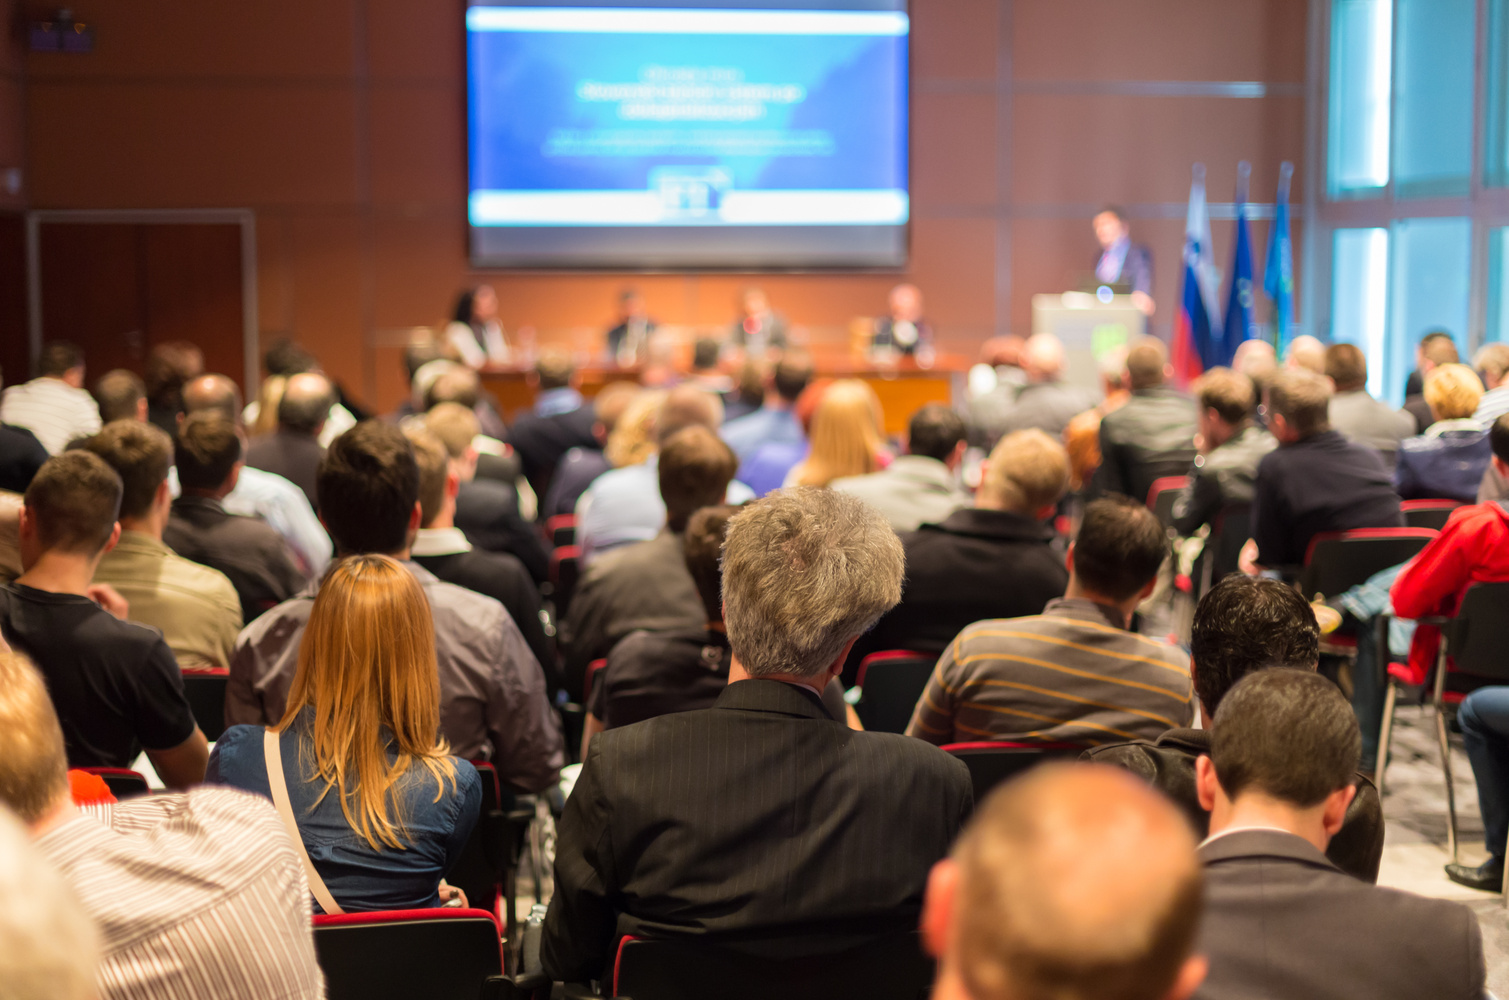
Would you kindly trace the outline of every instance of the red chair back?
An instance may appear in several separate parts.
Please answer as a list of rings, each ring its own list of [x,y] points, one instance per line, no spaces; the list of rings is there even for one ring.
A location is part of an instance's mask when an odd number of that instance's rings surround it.
[[[903,733],[922,694],[937,660],[936,654],[899,650],[877,652],[864,657],[858,669],[855,686],[863,692],[855,710],[868,731]]]
[[[1402,502],[1401,509],[1405,518],[1406,526],[1414,528],[1427,528],[1439,531],[1443,529],[1452,512],[1462,505],[1459,501],[1447,499],[1421,499]]]
[[[328,1000],[410,1000],[418,996],[431,1000],[477,1000],[486,979],[503,974],[501,930],[493,915],[479,909],[434,908],[314,916],[314,938],[318,961],[325,975]]]
[[[108,767],[86,767],[79,770],[99,776],[105,783],[117,800],[149,793],[150,787],[144,775],[132,769]]]
[[[590,710],[592,692],[594,681],[601,670],[605,668],[607,662],[606,659],[598,659],[590,661],[584,673],[582,704]]]
[[[562,514],[548,518],[545,523],[545,532],[552,545],[556,548],[575,545],[576,519],[575,514]]]
[[[1172,476],[1157,479],[1152,483],[1146,501],[1146,506],[1158,516],[1160,522],[1166,527],[1172,525],[1174,505],[1179,496],[1188,487],[1189,479],[1184,476]]]
[[[1308,600],[1318,593],[1332,597],[1364,582],[1378,572],[1406,562],[1417,554],[1438,534],[1435,530],[1420,528],[1377,528],[1318,534],[1311,540],[1300,577],[1300,593]]]
[[[182,670],[184,689],[194,716],[207,740],[212,742],[218,740],[225,730],[224,710],[229,673],[226,667],[189,667]]]
[[[1058,742],[1038,742],[980,741],[944,745],[942,749],[961,760],[969,770],[977,806],[994,787],[1041,763],[1052,760],[1077,758],[1085,748],[1077,744]]]

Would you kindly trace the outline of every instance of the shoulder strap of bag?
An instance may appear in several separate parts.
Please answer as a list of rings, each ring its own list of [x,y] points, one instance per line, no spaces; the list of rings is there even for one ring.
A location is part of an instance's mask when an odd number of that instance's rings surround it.
[[[327,915],[338,915],[345,912],[336,902],[310,860],[292,810],[281,758],[280,743],[280,733],[268,728],[264,736],[264,754],[272,799],[280,818],[288,831],[302,861],[311,893]]]

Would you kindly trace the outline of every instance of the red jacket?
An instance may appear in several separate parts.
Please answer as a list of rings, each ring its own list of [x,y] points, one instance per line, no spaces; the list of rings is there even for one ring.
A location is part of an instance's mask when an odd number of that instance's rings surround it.
[[[1466,590],[1472,583],[1509,581],[1509,512],[1496,503],[1460,507],[1452,513],[1445,527],[1398,576],[1390,592],[1394,611],[1401,618],[1454,615]],[[1421,625],[1415,634],[1408,662],[1416,683],[1422,683],[1436,659],[1439,636],[1438,628]]]

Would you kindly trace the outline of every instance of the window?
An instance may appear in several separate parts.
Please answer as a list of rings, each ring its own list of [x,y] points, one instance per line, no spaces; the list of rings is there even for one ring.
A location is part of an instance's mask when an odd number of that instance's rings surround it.
[[[1484,134],[1484,184],[1491,186],[1502,187],[1509,186],[1509,0],[1492,0],[1489,16],[1488,77],[1486,91]]]
[[[1462,355],[1467,355],[1471,247],[1471,221],[1465,218],[1405,219],[1395,223],[1392,233],[1388,344],[1384,353],[1384,398],[1402,405],[1404,382],[1414,366],[1415,347],[1423,334],[1432,329],[1444,329],[1452,334]]]
[[[1486,339],[1490,341],[1509,341],[1509,227],[1501,227],[1491,231],[1489,239],[1489,279]]]
[[[1358,344],[1370,360],[1368,390],[1375,398],[1382,395],[1384,371],[1377,359],[1382,359],[1386,333],[1388,230],[1381,228],[1363,229],[1336,229],[1333,235],[1332,298],[1332,342]]]
[[[1335,0],[1333,10],[1329,112],[1328,188],[1333,196],[1364,196],[1375,194],[1389,182],[1389,153],[1392,21],[1390,0]]]
[[[1393,163],[1396,192],[1401,197],[1459,195],[1468,193],[1472,164],[1474,96],[1475,30],[1477,0],[1398,0],[1394,90]]]

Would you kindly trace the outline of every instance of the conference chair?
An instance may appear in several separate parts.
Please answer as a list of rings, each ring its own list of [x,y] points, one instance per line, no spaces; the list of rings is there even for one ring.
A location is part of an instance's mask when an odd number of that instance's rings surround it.
[[[579,579],[581,567],[581,551],[577,545],[565,545],[555,549],[550,556],[549,575],[557,620],[564,619],[568,616],[570,602]]]
[[[1086,747],[1070,743],[1056,742],[1035,743],[1000,741],[978,741],[944,745],[941,749],[962,761],[969,770],[974,792],[974,801],[978,805],[990,791],[1000,784],[1046,761],[1064,759],[1075,760]]]
[[[1157,479],[1151,484],[1146,501],[1147,507],[1153,511],[1165,528],[1171,527],[1174,515],[1174,505],[1181,494],[1190,483],[1187,476],[1170,476]]]
[[[326,978],[326,1000],[477,1000],[490,978],[503,975],[504,967],[499,925],[493,915],[480,909],[444,908],[383,911],[313,916],[314,941],[319,964]]]
[[[465,892],[470,906],[493,913],[502,912],[509,941],[516,941],[516,875],[528,829],[536,814],[532,804],[520,802],[513,793],[503,788],[494,765],[486,761],[471,761],[481,778],[482,796],[478,820],[460,854],[446,875],[447,882]]]
[[[1319,594],[1334,596],[1362,583],[1378,572],[1404,563],[1420,552],[1439,532],[1433,529],[1406,527],[1402,528],[1374,528],[1316,534],[1309,544],[1304,565],[1299,575],[1299,592],[1308,600]]]
[[[1438,531],[1443,529],[1452,512],[1463,504],[1451,499],[1422,499],[1401,502],[1401,509],[1404,515],[1406,526],[1414,528],[1428,528]]]
[[[933,962],[924,955],[917,932],[908,930],[882,934],[864,944],[842,948],[825,948],[821,933],[794,935],[788,940],[772,938],[734,942],[711,942],[704,940],[653,940],[627,936],[620,940],[609,981],[603,984],[608,996],[638,1000],[803,1000],[832,1000],[839,997],[862,997],[868,1000],[919,1000],[928,996],[933,976]],[[593,996],[577,987],[568,987],[565,996],[580,999]],[[769,958],[770,952],[801,954],[794,958]]]
[[[557,548],[574,545],[576,532],[576,518],[574,514],[562,514],[548,518],[545,523],[545,532],[552,545]]]
[[[1419,625],[1437,625],[1441,634],[1433,674],[1412,669],[1409,663],[1393,663],[1387,653],[1388,617],[1378,617],[1380,661],[1385,664],[1387,689],[1380,731],[1375,785],[1383,796],[1394,715],[1401,687],[1420,689],[1422,696],[1428,683],[1447,799],[1448,823],[1448,848],[1454,863],[1459,853],[1449,738],[1445,711],[1446,705],[1460,703],[1466,695],[1446,690],[1447,672],[1469,675],[1473,681],[1509,683],[1509,583],[1477,583],[1468,589],[1454,618],[1420,618]]]
[[[900,650],[879,651],[864,657],[858,668],[855,686],[861,693],[855,709],[866,730],[882,732],[903,733],[911,719],[915,706],[922,695],[937,659],[936,654]]]
[[[185,694],[189,702],[192,713],[208,741],[215,742],[225,730],[224,709],[229,673],[226,667],[186,667],[181,671]]]
[[[148,794],[150,790],[147,780],[140,772],[125,768],[103,767],[88,767],[78,769],[101,778],[117,800]]]
[[[582,705],[590,710],[593,685],[595,680],[601,671],[605,668],[607,662],[604,658],[590,661],[584,673]]]
[[[1213,520],[1200,559],[1200,582],[1195,596],[1196,602],[1224,577],[1239,570],[1240,551],[1250,536],[1251,503],[1239,503],[1224,507]]]

